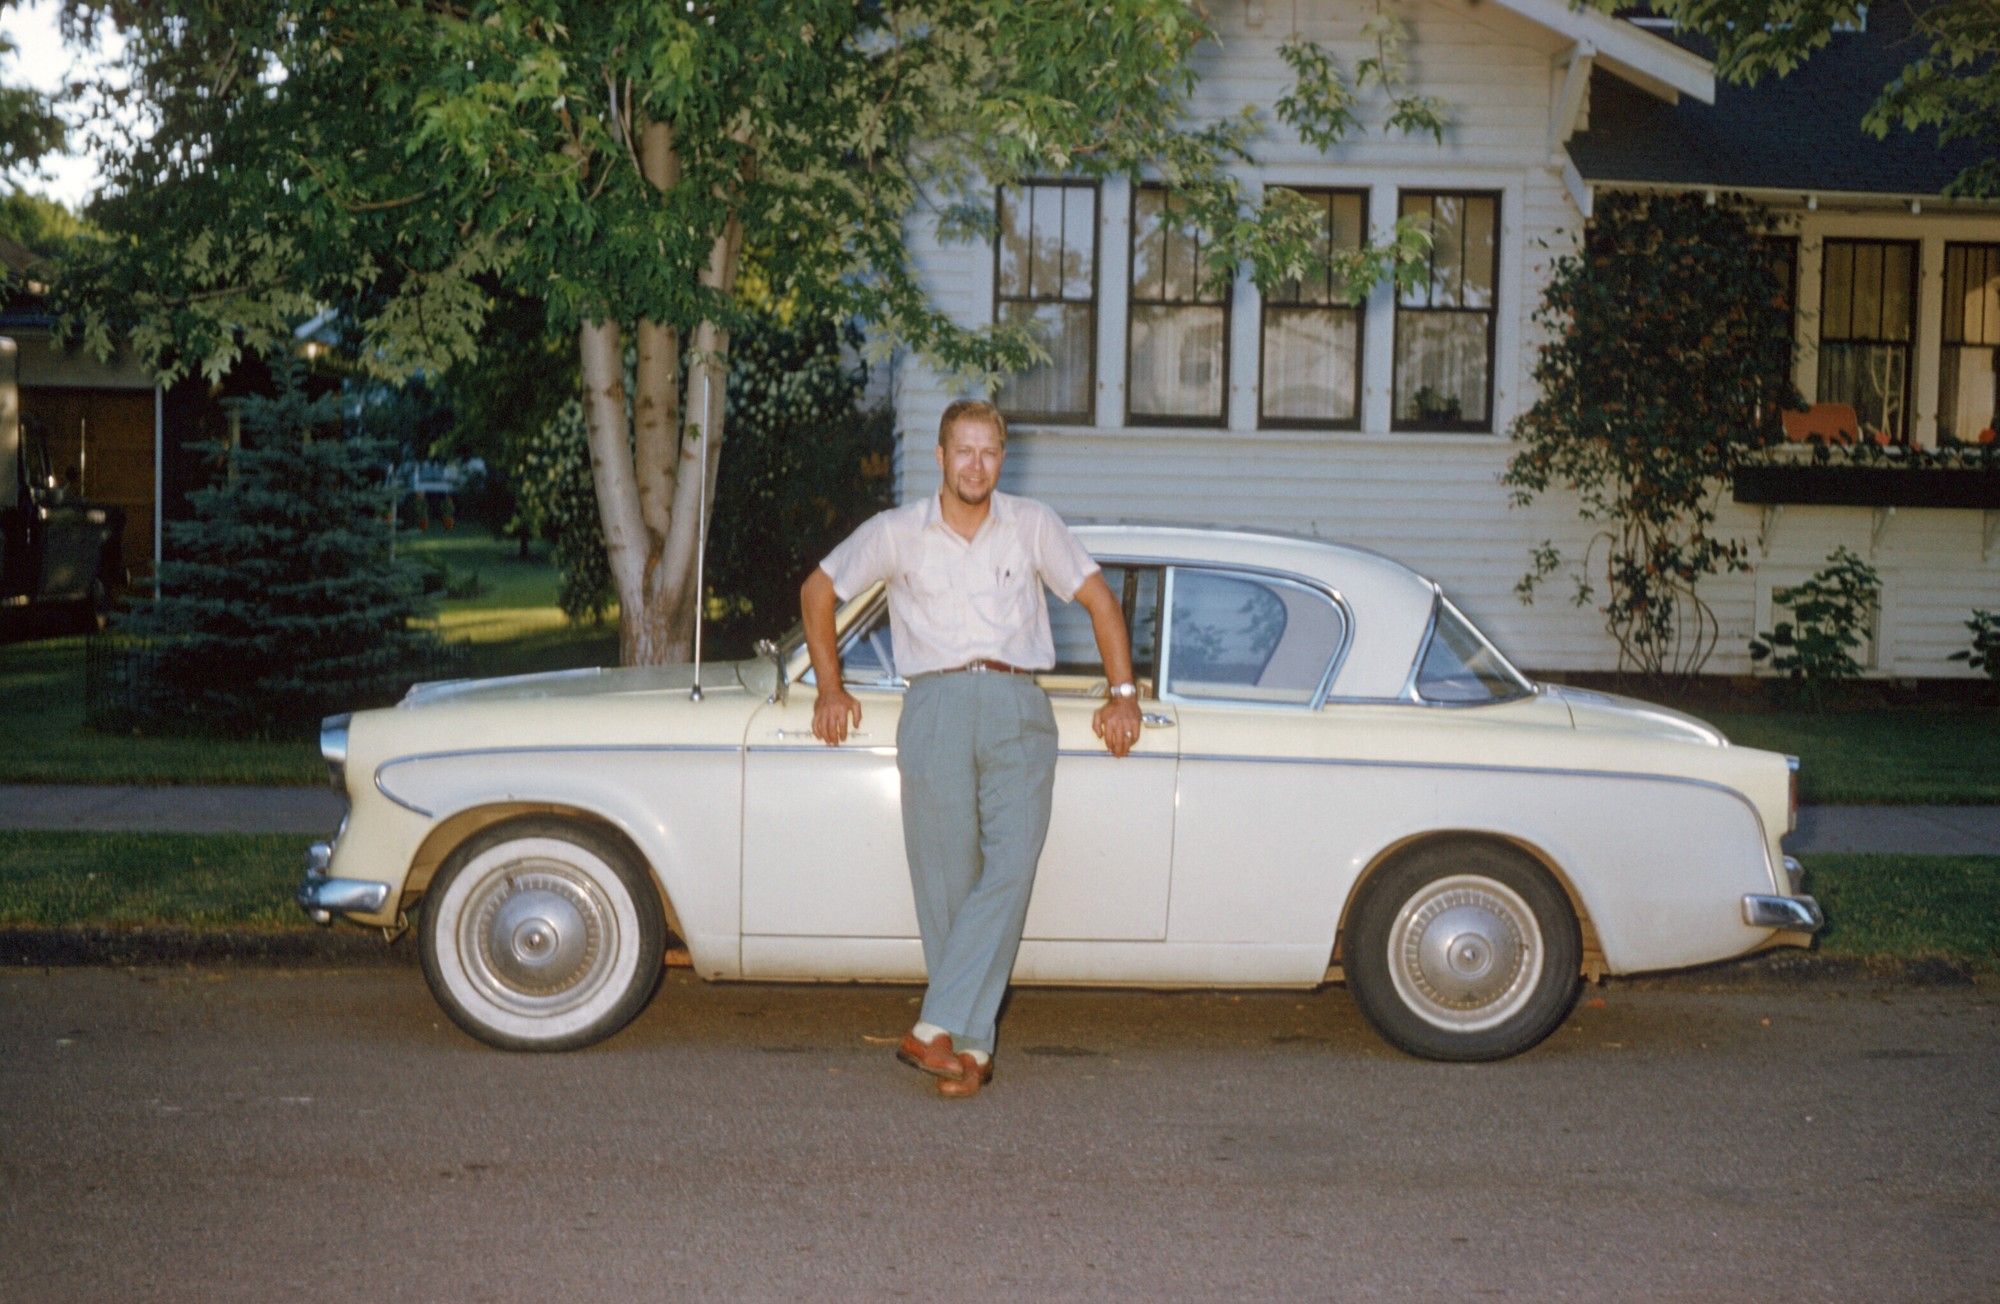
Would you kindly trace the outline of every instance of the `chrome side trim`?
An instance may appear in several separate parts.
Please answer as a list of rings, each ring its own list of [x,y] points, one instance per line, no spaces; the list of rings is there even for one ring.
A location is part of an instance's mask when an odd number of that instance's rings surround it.
[[[1809,896],[1773,896],[1750,894],[1743,898],[1742,906],[1743,920],[1749,926],[1796,932],[1815,932],[1825,925],[1824,915],[1815,899]]]
[[[663,753],[738,753],[744,749],[736,744],[642,744],[606,745],[562,745],[474,748],[412,754],[391,759],[378,766],[373,776],[374,787],[386,798],[395,804],[427,819],[435,817],[435,813],[397,795],[385,782],[387,772],[399,766],[433,761],[492,756],[540,755],[608,753],[625,754]]]
[[[760,755],[786,754],[791,755],[845,756],[895,756],[898,749],[893,745],[877,745],[861,746],[846,744],[830,746],[816,742],[791,745],[757,744],[745,747],[746,753]]]
[[[1183,762],[1325,766],[1330,767],[1498,773],[1665,783],[1702,788],[1729,796],[1744,806],[1751,814],[1761,841],[1766,841],[1765,823],[1755,803],[1739,790],[1720,783],[1683,776],[1636,772],[1593,770],[1576,768],[1433,761],[1361,760],[1355,759],[1184,753],[1178,758]],[[1770,869],[1767,850],[1766,871]]]

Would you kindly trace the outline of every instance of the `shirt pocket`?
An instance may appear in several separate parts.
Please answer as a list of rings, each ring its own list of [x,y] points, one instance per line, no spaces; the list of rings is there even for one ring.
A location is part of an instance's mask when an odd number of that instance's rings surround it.
[[[996,630],[1011,634],[1029,627],[1034,618],[1039,580],[1031,560],[1025,550],[1010,542],[999,554],[993,565],[989,583],[982,583],[971,599],[976,614]],[[988,576],[980,575],[982,581],[989,580]]]

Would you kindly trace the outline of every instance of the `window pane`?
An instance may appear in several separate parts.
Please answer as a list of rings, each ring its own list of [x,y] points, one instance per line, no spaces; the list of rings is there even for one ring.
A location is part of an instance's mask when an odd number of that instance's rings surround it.
[[[1464,201],[1460,196],[1433,196],[1432,247],[1432,286],[1429,304],[1434,307],[1464,307],[1463,287]]]
[[[1001,387],[999,405],[1010,414],[1024,416],[1061,416],[1087,420],[1092,410],[1090,390],[1094,306],[1089,304],[1015,302],[1001,304],[1000,319],[1005,323],[1030,325],[1049,352],[1052,360],[1008,379]]]
[[[1028,292],[1029,208],[1026,195],[1022,191],[1012,188],[1001,188],[998,205],[999,245],[998,293],[1004,297],[1026,296]]]
[[[898,682],[894,668],[892,631],[887,602],[882,602],[849,633],[840,650],[843,683],[879,684],[886,685]]]
[[[1880,246],[1855,246],[1853,253],[1852,318],[1851,338],[1882,339],[1882,259]]]
[[[1483,308],[1491,306],[1494,297],[1496,225],[1497,205],[1491,197],[1470,197],[1466,200],[1462,227],[1464,244],[1462,301],[1466,306]]]
[[[1418,218],[1420,224],[1436,232],[1432,220],[1432,197],[1427,195],[1412,195],[1406,194],[1400,197],[1399,211],[1401,216]],[[1399,292],[1399,303],[1404,306],[1417,307],[1429,306],[1431,302],[1431,282],[1427,281]]]
[[[1135,674],[1143,683],[1142,691],[1149,691],[1155,675],[1154,658],[1158,642],[1160,570],[1152,567],[1132,569],[1106,565],[1101,574],[1126,611]],[[1051,602],[1048,607],[1056,655],[1055,674],[1103,677],[1104,672],[1089,613],[1078,603]]]
[[[1175,307],[1134,305],[1131,318],[1130,408],[1133,416],[1223,417],[1225,309],[1217,307]]]
[[[1262,393],[1263,414],[1266,418],[1347,423],[1357,418],[1358,343],[1360,314],[1358,309],[1277,308],[1267,309],[1264,323]]]
[[[1286,581],[1178,569],[1174,574],[1168,669],[1170,690],[1178,696],[1279,704],[1307,704],[1313,700],[1345,633],[1342,613],[1323,595]]]
[[[1362,244],[1365,223],[1363,196],[1351,192],[1331,195],[1331,242],[1333,247],[1345,249],[1359,248]]]
[[[1485,313],[1404,311],[1398,320],[1395,367],[1396,387],[1394,419],[1401,422],[1449,425],[1486,422],[1489,317]]]
[[[1882,253],[1883,278],[1881,291],[1882,311],[1880,338],[1907,341],[1911,339],[1914,313],[1911,298],[1911,247],[1904,245],[1884,246]]]
[[[1465,704],[1513,698],[1533,690],[1448,602],[1439,608],[1437,626],[1419,667],[1416,683],[1418,695],[1428,701]]]
[[[1158,299],[1166,296],[1166,240],[1164,224],[1165,191],[1142,187],[1135,196],[1132,284],[1135,297]]]
[[[2000,422],[1996,417],[1996,365],[2000,365],[2000,350],[1993,347],[1948,346],[1942,351],[1939,406],[1939,434],[1941,438],[1978,442],[1984,432],[1993,431]]]
[[[1095,209],[1096,195],[1094,188],[1066,187],[1064,191],[1064,226],[1061,294],[1065,299],[1087,301],[1094,296]]]
[[[1063,188],[1058,186],[1036,186],[1032,188],[1033,238],[1031,255],[1030,292],[1036,298],[1053,298],[1058,294],[1062,283],[1061,263],[1063,226],[1062,213]]]
[[[1855,407],[1865,437],[1880,433],[1899,443],[1906,435],[1904,404],[1907,377],[1908,347],[1903,345],[1880,345],[1824,341],[1819,352],[1818,398],[1821,403],[1848,403]]]
[[[1843,339],[1853,334],[1852,327],[1853,272],[1854,252],[1851,244],[1829,241],[1825,245],[1824,258],[1822,308],[1822,339]]]
[[[1188,225],[1169,199],[1165,216],[1166,232],[1165,277],[1163,297],[1174,301],[1187,302],[1214,298],[1200,294],[1200,244],[1198,236]]]

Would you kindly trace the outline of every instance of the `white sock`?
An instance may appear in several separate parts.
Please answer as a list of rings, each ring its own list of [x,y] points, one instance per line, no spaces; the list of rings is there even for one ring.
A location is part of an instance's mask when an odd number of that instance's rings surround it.
[[[973,1058],[976,1064],[983,1066],[990,1062],[990,1054],[986,1051],[974,1049],[963,1052]]]
[[[912,1028],[912,1035],[920,1042],[929,1043],[941,1035],[949,1035],[948,1030],[930,1023],[920,1021]]]

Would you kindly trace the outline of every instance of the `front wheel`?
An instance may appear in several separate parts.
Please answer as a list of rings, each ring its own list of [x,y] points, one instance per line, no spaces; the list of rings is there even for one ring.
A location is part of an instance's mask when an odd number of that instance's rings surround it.
[[[432,883],[421,912],[420,951],[425,977],[444,1011],[464,1030],[488,1044],[515,1050],[568,1050],[595,1043],[618,1031],[644,1007],[661,977],[665,942],[664,918],[649,876],[617,843],[589,827],[544,818],[501,824],[477,834],[452,853]]]
[[[1570,1013],[1580,989],[1581,932],[1565,893],[1542,867],[1518,853],[1491,844],[1461,843],[1419,849],[1381,872],[1357,904],[1344,952],[1348,983],[1361,1012],[1386,1040],[1410,1054],[1436,1060],[1473,1061],[1500,1059],[1520,1053],[1546,1037]]]

